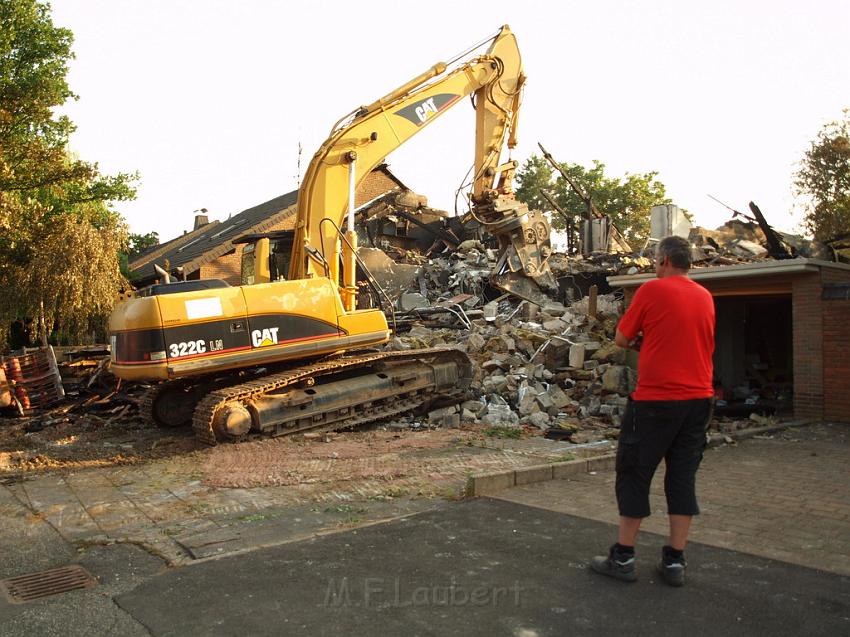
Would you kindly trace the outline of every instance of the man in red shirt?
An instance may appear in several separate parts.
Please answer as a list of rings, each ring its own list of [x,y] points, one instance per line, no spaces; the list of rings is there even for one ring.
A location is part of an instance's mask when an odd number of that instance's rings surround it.
[[[615,339],[616,345],[640,350],[637,387],[629,399],[622,421],[616,460],[616,495],[620,517],[618,539],[607,555],[594,558],[590,565],[594,571],[626,581],[636,581],[634,546],[642,520],[650,515],[649,490],[654,473],[661,460],[666,460],[665,486],[670,528],[669,543],[663,549],[658,570],[668,584],[680,587],[684,582],[684,552],[692,517],[699,513],[695,492],[695,478],[706,444],[706,429],[711,416],[713,397],[714,305],[710,292],[686,276],[690,265],[690,246],[684,238],[674,236],[663,239],[657,246],[655,267],[657,279],[646,282],[638,289],[631,304],[618,325]]]

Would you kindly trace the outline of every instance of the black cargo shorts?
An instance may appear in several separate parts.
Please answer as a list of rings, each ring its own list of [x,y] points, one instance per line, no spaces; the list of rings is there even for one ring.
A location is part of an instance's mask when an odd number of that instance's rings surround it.
[[[702,459],[706,443],[706,433],[713,409],[713,398],[663,401],[637,401],[630,398],[622,420],[617,453],[615,489],[620,516],[642,518],[650,516],[649,491],[653,476],[661,460],[665,460],[665,492],[669,515],[697,515],[699,511],[695,491],[695,475]]]

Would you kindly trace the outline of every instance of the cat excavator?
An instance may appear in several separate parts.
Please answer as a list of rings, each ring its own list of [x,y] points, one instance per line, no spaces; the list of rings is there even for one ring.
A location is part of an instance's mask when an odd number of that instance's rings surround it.
[[[520,292],[530,284],[554,286],[546,261],[549,255],[549,226],[542,214],[517,201],[510,187],[517,162],[499,163],[503,144],[514,147],[521,92],[525,78],[514,34],[505,25],[493,36],[447,63],[441,62],[380,99],[341,118],[312,159],[298,193],[296,219],[286,279],[269,276],[269,236],[248,239],[242,267],[250,266],[253,284],[234,287],[213,279],[158,284],[117,305],[109,321],[112,372],[123,380],[160,381],[144,396],[143,415],[163,427],[191,423],[198,439],[212,446],[220,441],[238,441],[254,433],[277,435],[345,428],[413,410],[466,390],[473,374],[469,358],[460,350],[445,348],[392,351],[377,349],[392,337],[386,313],[378,308],[358,309],[358,266],[354,192],[361,181],[394,150],[467,96],[472,96],[476,117],[476,139],[469,212],[498,239],[500,247],[499,271],[493,275],[497,285]],[[477,49],[489,43],[486,53],[465,60]]]

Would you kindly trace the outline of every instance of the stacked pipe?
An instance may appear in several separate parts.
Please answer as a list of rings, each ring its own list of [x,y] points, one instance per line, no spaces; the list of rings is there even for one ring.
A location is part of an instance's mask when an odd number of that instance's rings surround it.
[[[60,400],[65,395],[52,346],[33,351],[3,358],[2,366],[6,376],[13,386],[15,395],[20,405],[24,410],[44,408]]]

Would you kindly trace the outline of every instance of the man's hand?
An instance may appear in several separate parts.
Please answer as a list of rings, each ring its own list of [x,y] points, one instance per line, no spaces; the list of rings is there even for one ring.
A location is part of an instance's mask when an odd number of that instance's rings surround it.
[[[623,348],[639,351],[643,336],[640,332],[635,338],[630,340],[621,332],[618,329],[615,334],[615,344]]]

